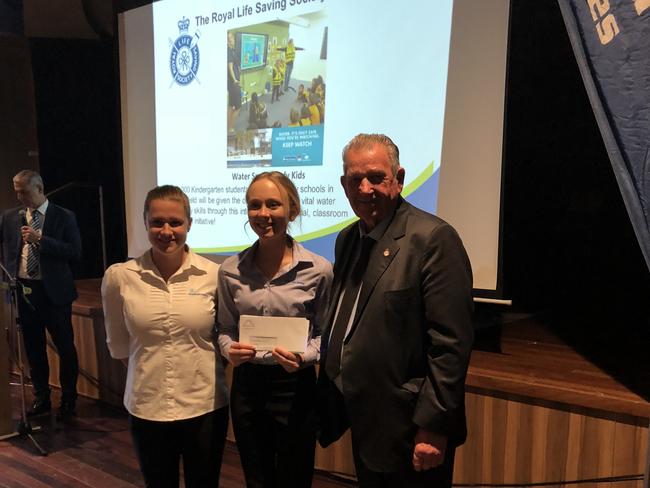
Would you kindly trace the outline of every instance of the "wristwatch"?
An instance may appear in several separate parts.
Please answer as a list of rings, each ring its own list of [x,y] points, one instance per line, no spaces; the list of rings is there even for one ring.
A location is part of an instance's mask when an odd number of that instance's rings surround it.
[[[298,366],[299,368],[303,366],[304,364],[304,359],[302,355],[303,354],[298,353],[296,354],[295,355],[297,360]]]

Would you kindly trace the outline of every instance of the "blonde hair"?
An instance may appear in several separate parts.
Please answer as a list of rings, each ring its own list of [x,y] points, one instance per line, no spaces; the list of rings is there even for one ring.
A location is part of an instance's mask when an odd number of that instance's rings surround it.
[[[258,173],[250,183],[246,192],[246,201],[248,204],[249,198],[249,193],[252,186],[255,182],[265,179],[272,181],[277,186],[281,193],[286,207],[287,207],[287,220],[290,222],[296,219],[301,214],[301,205],[298,192],[294,184],[283,172],[276,171]]]
[[[185,211],[186,216],[190,221],[191,217],[191,211],[189,199],[182,189],[173,185],[162,185],[154,188],[149,191],[145,199],[143,213],[143,217],[146,223],[147,218],[147,214],[149,211],[151,201],[156,200],[169,200],[176,201],[182,204]]]

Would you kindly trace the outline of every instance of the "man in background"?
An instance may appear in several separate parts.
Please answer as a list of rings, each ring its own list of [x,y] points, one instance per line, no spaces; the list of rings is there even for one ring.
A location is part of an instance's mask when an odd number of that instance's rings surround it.
[[[360,487],[451,487],[455,447],[463,443],[466,436],[464,386],[473,338],[472,272],[466,252],[456,231],[440,218],[413,207],[401,197],[405,172],[399,161],[399,150],[389,137],[379,134],[359,134],[344,148],[342,186],[353,210],[360,220],[341,231],[336,242],[332,303],[325,322],[327,328],[322,336],[319,387],[323,409],[320,442],[325,446],[336,440],[350,426],[356,472]]]
[[[21,206],[4,212],[0,217],[0,248],[2,261],[12,275],[16,276],[25,294],[19,292],[18,306],[22,333],[35,395],[34,403],[28,411],[28,417],[50,412],[51,408],[49,381],[49,368],[46,349],[46,328],[49,333],[60,357],[60,380],[62,395],[58,417],[63,419],[74,415],[77,395],[78,360],[71,321],[71,306],[77,296],[71,265],[81,258],[81,240],[75,216],[72,212],[49,202],[45,196],[42,178],[36,171],[22,170],[13,179],[14,190]]]

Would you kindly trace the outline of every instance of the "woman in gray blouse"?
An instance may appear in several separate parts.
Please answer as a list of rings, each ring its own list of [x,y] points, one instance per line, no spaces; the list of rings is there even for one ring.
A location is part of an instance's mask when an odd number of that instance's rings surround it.
[[[282,173],[275,171],[258,174],[252,181],[246,193],[249,225],[259,238],[253,246],[226,260],[219,270],[218,326],[220,351],[234,367],[231,403],[233,426],[248,487],[311,487],[313,473],[315,438],[315,413],[316,377],[314,364],[319,360],[320,330],[332,279],[332,266],[327,260],[307,250],[287,233],[288,227],[300,214],[300,201],[295,185]],[[308,346],[303,354],[295,354],[279,347],[271,351],[258,351],[251,345],[239,342],[239,315],[294,317],[306,317],[310,322]]]

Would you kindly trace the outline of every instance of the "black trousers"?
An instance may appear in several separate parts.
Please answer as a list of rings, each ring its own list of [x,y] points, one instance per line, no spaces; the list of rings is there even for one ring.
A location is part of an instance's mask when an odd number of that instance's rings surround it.
[[[370,470],[361,460],[353,446],[354,457],[356,473],[360,488],[451,488],[452,484],[454,459],[455,455],[455,448],[448,447],[443,464],[433,469],[417,472],[411,467],[402,471],[391,473],[381,473]]]
[[[215,488],[219,486],[220,472],[228,423],[228,406],[194,418],[175,421],[162,422],[146,420],[130,415],[130,426],[136,452],[145,481],[146,486],[152,488],[177,488],[179,484],[179,463],[182,458],[184,478],[186,488]]]
[[[291,61],[286,63],[285,75],[284,90],[285,92],[288,91],[290,82],[290,78],[292,73],[294,63],[295,62]]]
[[[46,328],[50,335],[59,355],[60,361],[60,369],[59,378],[62,390],[62,401],[75,401],[77,396],[76,386],[78,375],[78,359],[74,341],[74,337],[71,320],[71,304],[59,305],[54,305],[48,297],[40,280],[21,280],[22,283],[33,291],[27,297],[29,304],[23,298],[19,298],[18,303],[20,319],[26,354],[30,365],[30,373],[36,397],[45,401],[49,400],[50,395],[49,380],[49,367],[46,348]]]
[[[234,431],[248,488],[309,488],[312,484],[316,435],[315,417],[316,374],[314,366],[289,373],[279,366],[267,366],[245,363],[234,369],[231,393],[231,409]]]

